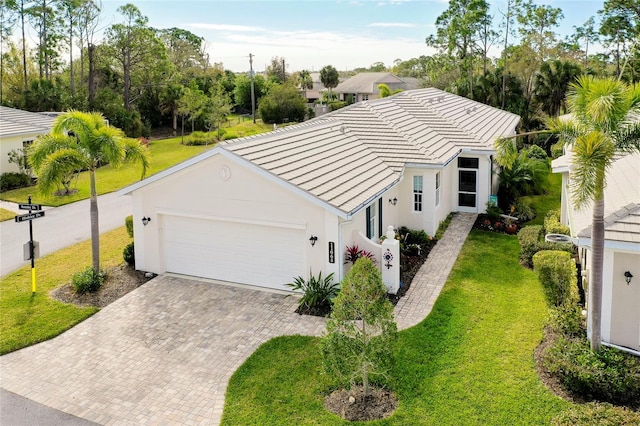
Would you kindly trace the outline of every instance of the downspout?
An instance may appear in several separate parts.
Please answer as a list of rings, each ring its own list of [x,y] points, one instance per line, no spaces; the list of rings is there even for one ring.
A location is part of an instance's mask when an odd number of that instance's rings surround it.
[[[490,188],[489,195],[494,195],[493,192],[493,184],[494,170],[493,168],[494,164],[493,159],[493,155],[491,155],[489,156],[490,164]]]

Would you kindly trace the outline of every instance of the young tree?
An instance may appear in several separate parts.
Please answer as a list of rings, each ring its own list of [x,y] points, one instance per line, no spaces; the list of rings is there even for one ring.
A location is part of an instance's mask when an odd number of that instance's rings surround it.
[[[595,29],[595,20],[592,15],[581,27],[574,27],[574,34],[575,40],[579,46],[582,39],[584,42],[584,57],[583,66],[586,71],[588,68],[588,61],[589,49],[590,43],[597,42],[599,38],[598,33]]]
[[[259,110],[260,116],[265,123],[299,122],[303,121],[306,113],[306,100],[300,96],[296,88],[291,84],[286,83],[284,84],[277,84],[272,87],[268,94],[263,97],[259,104]]]
[[[397,326],[393,319],[393,306],[386,296],[386,291],[380,272],[370,259],[363,257],[359,258],[343,280],[340,292],[334,300],[333,310],[321,342],[324,365],[327,372],[343,381],[348,381],[352,384],[362,383],[365,397],[370,394],[370,382],[373,377],[384,376],[393,362],[393,345],[397,336]]]
[[[271,59],[271,63],[266,67],[265,73],[268,79],[275,83],[284,83],[287,79],[285,57],[281,58],[277,56]]]
[[[337,70],[331,65],[327,65],[321,69],[320,74],[320,79],[324,87],[329,89],[329,98],[332,99],[332,89],[338,86],[339,82],[339,75]]]
[[[210,95],[205,103],[203,114],[205,118],[205,122],[210,131],[211,128],[217,128],[218,132],[217,137],[219,141],[221,137],[221,127],[222,123],[231,112],[232,106],[230,99],[226,92],[220,86],[216,86],[210,91]]]
[[[640,152],[640,85],[630,86],[623,82],[612,79],[596,79],[591,76],[583,76],[571,88],[568,99],[571,115],[569,120],[551,119],[548,124],[549,130],[559,135],[561,142],[572,145],[572,170],[570,191],[576,208],[592,207],[591,247],[591,258],[589,286],[589,306],[590,342],[592,351],[599,351],[601,344],[601,326],[604,238],[604,191],[606,184],[606,173],[616,154],[621,151]]]
[[[99,229],[96,178],[95,172],[101,163],[107,162],[113,167],[118,167],[124,162],[129,161],[141,163],[143,178],[149,165],[147,150],[137,140],[126,138],[121,130],[108,125],[100,113],[85,113],[77,111],[70,111],[58,117],[50,134],[41,137],[36,140],[29,151],[29,161],[38,176],[38,188],[42,193],[47,194],[52,192],[56,184],[73,170],[88,170],[90,178],[90,209],[93,271],[97,274],[100,270],[99,247]]]

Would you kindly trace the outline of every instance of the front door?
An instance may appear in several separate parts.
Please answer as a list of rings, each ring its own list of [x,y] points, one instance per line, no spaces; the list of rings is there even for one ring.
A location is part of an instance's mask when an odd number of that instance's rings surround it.
[[[478,158],[472,158],[460,157],[458,160],[458,211],[467,212],[477,212],[477,186]]]

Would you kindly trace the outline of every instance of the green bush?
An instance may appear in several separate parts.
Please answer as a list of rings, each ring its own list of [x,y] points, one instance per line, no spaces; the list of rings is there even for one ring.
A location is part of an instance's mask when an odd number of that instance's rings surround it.
[[[533,256],[538,252],[544,250],[558,250],[573,253],[573,246],[569,243],[565,243],[547,242],[543,240],[543,228],[539,225],[530,225],[522,228],[518,234],[518,240],[521,248],[520,261],[524,266],[531,268],[533,267]]]
[[[214,143],[216,141],[216,137],[215,133],[207,132],[195,131],[185,138],[185,145],[193,146],[200,145],[206,145]]]
[[[517,199],[513,207],[513,211],[510,214],[518,219],[520,223],[524,223],[529,221],[533,219],[536,214],[533,208],[525,201],[521,199]]]
[[[125,262],[129,265],[133,267],[135,267],[135,259],[134,242],[131,242],[124,247],[123,254],[123,258]]]
[[[89,292],[95,292],[100,288],[106,277],[106,273],[103,271],[98,272],[100,273],[95,273],[92,267],[89,266],[84,269],[80,271],[73,275],[72,279],[72,283],[76,293],[83,294]]]
[[[523,151],[525,151],[525,155],[529,158],[534,158],[540,160],[547,160],[548,158],[547,154],[544,149],[537,145],[533,145],[528,148]]]
[[[573,337],[577,337],[584,336],[586,332],[586,327],[585,320],[582,314],[582,308],[577,304],[573,304],[571,305],[562,305],[551,309],[549,325],[554,332],[561,335]]]
[[[560,223],[560,216],[559,212],[554,210],[550,210],[545,217],[544,224],[545,234],[557,234],[570,235],[570,231],[569,227]]]
[[[317,277],[310,275],[308,280],[300,276],[294,279],[294,283],[285,284],[295,290],[302,290],[302,296],[299,302],[300,307],[308,309],[330,307],[334,299],[340,290],[340,284],[333,282],[334,273],[332,273],[323,278],[321,271]]]
[[[495,222],[501,220],[501,217],[502,211],[496,204],[491,202],[487,202],[486,207],[486,213],[488,218],[493,222]]]
[[[134,236],[133,223],[133,217],[134,216],[130,215],[125,218],[125,224],[127,232],[130,238],[133,238]]]
[[[0,191],[7,191],[15,189],[27,187],[31,185],[31,179],[29,175],[22,173],[10,172],[0,174]]]
[[[622,407],[617,407],[607,403],[595,403],[591,402],[583,405],[574,405],[568,410],[564,411],[554,418],[551,423],[552,426],[591,426],[595,425],[602,426],[635,426],[640,425],[640,412],[636,412]]]
[[[332,101],[328,103],[329,109],[329,111],[334,111],[342,108],[346,106],[347,105],[346,102],[340,101]]]
[[[615,348],[603,346],[598,353],[591,350],[587,339],[568,339],[560,336],[544,353],[544,366],[552,374],[558,377],[565,388],[576,396],[586,400],[595,400],[620,405],[626,405],[636,409],[640,404],[640,359]]]
[[[571,254],[563,251],[549,250],[544,250],[536,253],[533,257],[533,265],[543,289],[544,294],[548,304],[551,306],[574,306],[579,300],[577,285],[577,272],[575,263],[571,257]]]

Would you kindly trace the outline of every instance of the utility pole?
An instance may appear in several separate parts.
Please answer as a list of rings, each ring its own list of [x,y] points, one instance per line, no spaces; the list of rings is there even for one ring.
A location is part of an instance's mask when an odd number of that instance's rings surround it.
[[[286,79],[285,62],[285,58],[282,58],[282,82],[284,83]]]
[[[255,114],[255,99],[254,78],[254,74],[252,66],[253,58],[253,56],[250,52],[249,56],[250,68],[251,90],[251,107],[253,123],[255,124],[256,123]]]

